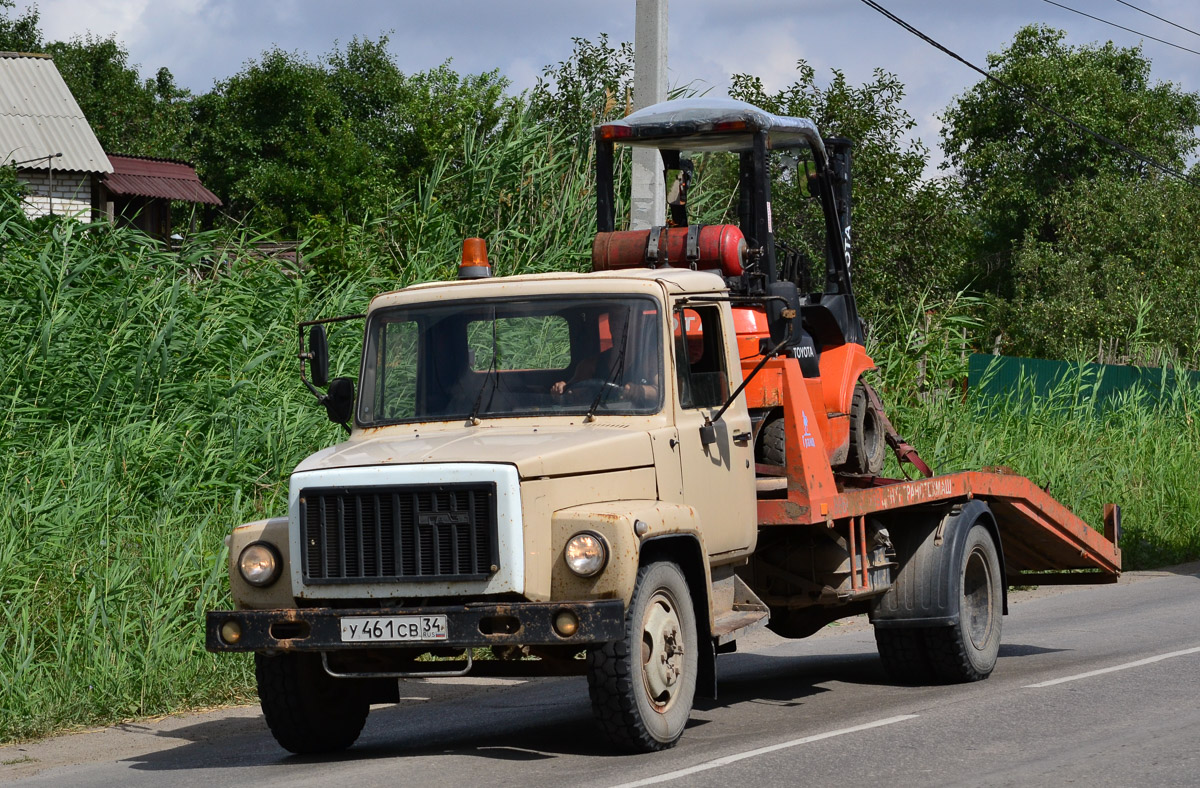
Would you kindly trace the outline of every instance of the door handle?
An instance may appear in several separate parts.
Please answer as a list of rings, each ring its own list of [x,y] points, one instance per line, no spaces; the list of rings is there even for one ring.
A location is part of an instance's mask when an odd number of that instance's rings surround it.
[[[747,442],[751,439],[752,435],[749,431],[744,431],[742,432],[736,432],[731,435],[734,442],[741,443]]]

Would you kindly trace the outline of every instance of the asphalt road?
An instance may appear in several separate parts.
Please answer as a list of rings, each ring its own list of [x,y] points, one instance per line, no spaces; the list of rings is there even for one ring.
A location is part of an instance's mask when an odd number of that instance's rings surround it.
[[[1200,564],[1170,570],[1128,574],[1119,585],[1016,593],[1007,618],[998,668],[989,680],[971,685],[921,688],[891,687],[883,675],[869,625],[855,620],[803,641],[786,641],[760,631],[737,654],[721,657],[720,700],[699,702],[681,744],[670,752],[626,757],[609,752],[592,725],[584,679],[405,681],[401,705],[375,708],[356,747],[334,758],[291,757],[274,743],[255,707],[179,716],[0,749],[0,782],[34,786],[319,786],[342,785],[571,786],[972,785],[1200,786]]]

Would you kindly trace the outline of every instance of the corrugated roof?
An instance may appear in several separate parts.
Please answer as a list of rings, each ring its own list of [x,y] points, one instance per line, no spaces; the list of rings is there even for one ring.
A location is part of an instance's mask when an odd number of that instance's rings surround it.
[[[193,167],[185,163],[169,160],[113,155],[107,156],[113,167],[113,172],[103,178],[103,184],[112,194],[133,195],[209,204],[221,205],[220,199],[202,185]]]
[[[79,106],[69,90],[51,59],[43,56],[4,52],[0,57],[0,158],[6,162],[27,160],[63,153],[53,160],[53,169],[99,173],[112,172],[112,167]],[[28,169],[47,169],[50,165],[44,160],[21,165]]]

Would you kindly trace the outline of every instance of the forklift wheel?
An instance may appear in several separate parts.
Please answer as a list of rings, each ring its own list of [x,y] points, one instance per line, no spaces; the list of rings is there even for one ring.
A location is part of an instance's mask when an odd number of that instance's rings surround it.
[[[776,417],[760,429],[756,451],[756,462],[772,465],[781,466],[786,465],[785,424],[783,417]]]
[[[850,440],[847,461],[843,467],[848,473],[865,474],[875,476],[881,472],[886,454],[885,435],[881,415],[870,401],[863,384],[857,383],[853,395],[850,416]]]

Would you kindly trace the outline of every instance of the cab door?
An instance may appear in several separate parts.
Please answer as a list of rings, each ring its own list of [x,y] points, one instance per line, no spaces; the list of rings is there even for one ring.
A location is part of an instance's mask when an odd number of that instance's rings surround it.
[[[713,442],[705,444],[701,429],[707,420],[713,417],[741,382],[741,371],[728,304],[676,304],[672,314],[674,337],[673,348],[676,394],[674,401],[685,502],[697,510],[707,550],[711,555],[740,553],[754,549],[757,532],[757,509],[751,421],[744,399],[740,397],[713,426]]]

